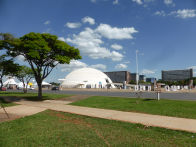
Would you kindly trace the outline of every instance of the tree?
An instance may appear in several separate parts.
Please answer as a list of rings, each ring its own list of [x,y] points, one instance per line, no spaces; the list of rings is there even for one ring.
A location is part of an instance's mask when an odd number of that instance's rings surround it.
[[[137,83],[133,80],[132,80],[128,83],[131,84],[135,84]]]
[[[56,86],[60,86],[60,83],[52,82],[49,84]]]
[[[33,70],[34,76],[38,86],[38,96],[41,100],[42,98],[42,81],[52,72],[53,68],[57,66],[59,64],[69,64],[72,59],[76,60],[81,59],[81,57],[78,49],[75,48],[62,41],[58,40],[57,36],[46,33],[43,33],[43,34],[31,32],[32,33],[27,34],[20,38],[13,41],[9,41],[8,39],[7,43],[12,47],[7,48],[8,50],[8,54],[14,57],[20,55],[24,56],[26,61],[28,62],[32,70]]]
[[[13,60],[9,59],[11,60],[7,60],[5,55],[1,55],[3,56],[0,56],[0,85],[1,83],[0,90],[1,90],[3,86],[3,77],[7,75],[13,76],[15,73],[16,71],[17,73],[20,69],[20,66],[19,65],[14,63]]]
[[[0,50],[6,49],[9,48],[9,43],[6,41],[10,40],[8,41],[13,41],[14,39],[13,35],[12,35],[8,33],[0,33]]]
[[[27,88],[30,81],[34,76],[32,69],[26,66],[20,66],[20,70],[19,71],[15,73],[15,77],[17,77],[17,79],[23,83],[23,89],[24,93],[27,93]]]
[[[8,56],[4,54],[0,56],[0,85],[1,83],[0,90],[1,90],[3,86],[3,78],[4,76],[12,74],[13,75],[15,71],[18,71],[19,69],[19,65],[14,63],[12,59],[6,59],[6,56]],[[11,34],[7,33],[0,33],[0,50],[3,50],[9,48],[9,46],[8,39],[9,41],[14,40],[14,38]]]
[[[196,78],[194,76],[193,81],[193,85],[196,86]]]

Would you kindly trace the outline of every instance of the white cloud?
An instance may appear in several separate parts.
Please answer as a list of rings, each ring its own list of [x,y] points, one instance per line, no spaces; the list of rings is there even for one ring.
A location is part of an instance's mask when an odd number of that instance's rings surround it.
[[[167,6],[168,5],[173,3],[173,0],[164,0],[164,2]]]
[[[180,9],[176,11],[172,11],[169,15],[173,15],[180,18],[184,18],[183,19],[196,17],[196,10],[194,9],[184,9],[180,10]]]
[[[51,29],[53,28],[48,28],[44,31],[42,32],[45,33],[50,33],[55,32]]]
[[[69,63],[71,64],[59,64],[58,66],[61,70],[62,71],[66,71],[64,72],[71,71],[72,71],[76,69],[87,67],[87,64],[83,62],[77,60],[73,60]]]
[[[85,30],[81,31],[78,35],[74,34],[72,38],[67,38],[66,41],[71,43],[75,45],[76,45],[76,47],[80,49],[81,53],[88,56],[93,59],[108,58],[112,59],[114,61],[118,61],[122,60],[123,56],[123,55],[115,51],[111,52],[110,50],[106,48],[101,46],[104,42],[101,39],[101,35],[100,35],[93,30],[94,29],[89,28],[85,28]]]
[[[20,56],[16,56],[15,59],[16,60],[24,62],[25,59],[23,55],[18,55]]]
[[[164,0],[164,4],[168,5],[169,7],[169,5],[174,6],[175,6],[175,2],[174,4],[173,0]]]
[[[106,65],[100,64],[94,64],[96,65],[91,65],[88,67],[95,68],[101,70],[106,70],[107,66],[106,68]]]
[[[64,37],[59,37],[58,40],[66,42],[64,41],[66,41]]]
[[[77,23],[76,21],[76,23],[68,22],[64,25],[67,26],[69,28],[74,29],[75,28],[79,28],[81,25],[81,23]]]
[[[187,68],[190,69],[196,70],[196,66],[192,66],[190,67]]]
[[[162,10],[161,11],[157,11],[153,14],[155,15],[162,16],[173,16],[184,19],[188,18],[192,18],[196,17],[196,9],[181,9],[183,10],[180,9],[176,11],[171,11],[171,12],[167,14],[166,12]]]
[[[127,65],[125,64],[120,63],[122,64],[117,64],[115,67],[115,69],[126,69],[127,67]]]
[[[135,2],[140,5],[143,4],[142,0],[133,0],[131,1]]]
[[[110,56],[110,59],[111,57],[113,61],[121,61],[124,56],[118,52],[114,51],[113,50]]]
[[[119,1],[118,0],[114,0],[113,3],[115,5],[119,3]]]
[[[150,74],[154,74],[156,72],[153,70],[143,69],[142,72],[142,74],[147,74],[145,75]]]
[[[50,24],[50,21],[48,20],[43,23],[46,25]]]
[[[153,14],[156,15],[161,16],[165,16],[168,15],[164,12],[166,11],[161,10],[162,11],[157,11]]]
[[[123,48],[121,45],[117,44],[112,44],[111,47],[112,48],[116,50],[122,50]]]
[[[139,32],[136,30],[135,29],[134,27],[127,28],[123,28],[111,27],[110,25],[106,24],[100,24],[96,29],[95,31],[102,35],[104,37],[110,39],[131,39],[133,38],[132,34]]]
[[[132,2],[134,2],[138,4],[138,5],[142,5],[144,7],[148,7],[148,3],[156,1],[154,0],[132,0]]]
[[[76,60],[71,60],[70,64],[60,64],[59,63],[58,68],[60,68],[62,72],[68,72],[78,69],[87,67],[94,68],[100,70],[104,70],[102,71],[106,70],[107,66],[102,64],[88,65],[86,63]]]
[[[87,16],[83,18],[82,17],[82,22],[85,23],[89,23],[90,25],[94,25],[95,24],[95,20],[91,17]]]

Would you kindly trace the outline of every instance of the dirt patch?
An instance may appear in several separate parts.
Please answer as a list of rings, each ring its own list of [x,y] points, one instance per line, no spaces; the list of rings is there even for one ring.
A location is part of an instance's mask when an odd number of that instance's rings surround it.
[[[2,122],[14,120],[20,118],[24,116],[20,116],[12,114],[8,114],[9,117],[9,119],[5,113],[0,113],[0,124]]]
[[[72,96],[60,99],[58,100],[70,101],[71,102],[75,102],[81,100],[86,99],[92,96],[88,95],[75,95],[73,96]]]
[[[92,125],[88,123],[81,119],[74,119],[71,117],[69,117],[57,112],[58,113],[52,112],[50,112],[50,115],[55,116],[59,118],[63,118],[59,121],[62,122],[66,122],[75,124],[80,125],[87,126],[88,127],[92,127]]]

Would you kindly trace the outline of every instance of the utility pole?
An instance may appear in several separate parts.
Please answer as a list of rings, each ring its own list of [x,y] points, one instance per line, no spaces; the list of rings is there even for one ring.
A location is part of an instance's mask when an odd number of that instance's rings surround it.
[[[138,65],[138,50],[136,50],[136,82],[137,90],[139,90],[138,82],[139,80]]]

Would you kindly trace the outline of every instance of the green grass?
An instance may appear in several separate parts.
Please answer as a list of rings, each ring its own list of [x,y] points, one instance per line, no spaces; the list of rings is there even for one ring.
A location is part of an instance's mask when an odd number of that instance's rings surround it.
[[[72,105],[83,106],[87,107],[100,108],[116,110],[125,111],[137,112],[144,113],[162,115],[179,117],[196,119],[196,101],[187,101],[167,100],[163,99],[159,101],[158,101],[154,99],[144,99],[128,98],[108,97],[98,96],[94,96],[83,100],[72,103],[70,104]]]
[[[19,119],[13,121],[0,123],[0,146],[4,147],[8,147],[12,146],[16,147],[31,146],[47,146],[51,147],[58,146],[93,146],[100,147],[108,146],[127,147],[125,146],[138,147],[142,146],[145,147],[157,147],[190,146],[196,146],[196,134],[180,131],[169,130],[161,128],[151,127],[146,127],[142,125],[110,120],[95,118],[66,113],[48,110],[41,113]]]
[[[39,94],[35,93],[31,93],[15,92],[2,92],[1,90],[0,94],[0,98],[2,96],[9,96],[9,97],[11,96],[19,98],[24,98],[30,100],[39,100],[37,96]],[[72,95],[62,94],[57,94],[43,93],[43,100],[55,99],[59,99],[64,98],[71,96]]]

